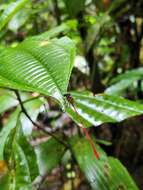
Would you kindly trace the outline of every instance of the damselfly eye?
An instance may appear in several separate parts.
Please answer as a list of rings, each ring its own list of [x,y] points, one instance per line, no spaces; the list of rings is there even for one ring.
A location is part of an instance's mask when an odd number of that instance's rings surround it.
[[[73,103],[73,98],[71,94],[69,93],[65,94],[64,95],[69,103]]]

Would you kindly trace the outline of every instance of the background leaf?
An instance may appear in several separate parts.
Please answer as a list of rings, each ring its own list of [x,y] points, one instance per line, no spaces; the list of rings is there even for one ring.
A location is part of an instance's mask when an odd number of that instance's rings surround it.
[[[18,103],[18,101],[17,101],[15,96],[14,93],[10,92],[7,90],[0,90],[0,114],[4,112],[12,107],[17,105]]]
[[[28,1],[29,0],[18,0],[18,1],[10,3],[6,9],[4,11],[0,17],[0,30],[4,29],[3,28],[11,19],[21,8],[25,6]]]
[[[142,79],[143,75],[143,68],[137,68],[139,69],[134,69],[126,72],[117,76],[118,77],[113,78],[111,82],[111,86],[108,87],[105,91],[105,93],[110,94],[118,94],[122,92],[122,91],[127,89],[127,88],[132,86],[134,82],[140,79]]]
[[[43,175],[48,172],[48,173],[59,164],[59,163],[62,158],[63,154],[65,150],[65,146],[64,148],[63,145],[58,143],[55,139],[51,138],[49,139],[45,142],[44,143],[40,143],[36,148],[36,150],[38,162],[40,173],[42,175]]]
[[[73,0],[64,0],[66,6],[68,11],[69,15],[72,17],[76,16],[79,12],[83,10],[85,5],[85,0],[77,0],[79,1]]]

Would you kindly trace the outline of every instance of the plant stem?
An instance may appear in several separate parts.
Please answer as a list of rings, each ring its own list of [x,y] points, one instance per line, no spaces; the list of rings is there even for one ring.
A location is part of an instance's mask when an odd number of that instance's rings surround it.
[[[20,105],[22,111],[31,122],[33,125],[42,131],[46,134],[47,134],[52,137],[58,142],[67,148],[69,148],[67,144],[58,138],[53,134],[49,132],[38,124],[39,123],[34,122],[31,118],[27,112],[27,111],[24,106],[19,93],[17,90],[14,90]]]

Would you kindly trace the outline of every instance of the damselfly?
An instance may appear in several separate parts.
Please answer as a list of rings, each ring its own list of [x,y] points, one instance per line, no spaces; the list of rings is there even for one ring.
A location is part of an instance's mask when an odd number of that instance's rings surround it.
[[[74,103],[74,99],[70,93],[64,95],[69,103],[73,108],[75,112],[76,113],[78,118],[79,118],[80,124],[81,129],[82,127],[82,132],[84,133],[90,144],[93,150],[93,152],[95,156],[99,161],[100,157],[92,140],[88,132],[88,131],[84,125],[84,124],[80,116],[80,115],[77,110]]]

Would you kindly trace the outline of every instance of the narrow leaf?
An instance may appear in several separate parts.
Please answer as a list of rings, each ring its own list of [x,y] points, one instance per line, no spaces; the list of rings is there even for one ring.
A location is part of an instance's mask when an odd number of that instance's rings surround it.
[[[23,133],[22,127],[20,123],[19,123],[16,130],[16,140],[21,147],[25,155],[28,165],[30,173],[30,176],[32,181],[38,176],[39,172],[37,163],[37,159],[34,149],[27,140]]]
[[[25,190],[30,190],[32,187],[32,181],[39,175],[36,157],[34,150],[23,134],[22,127],[19,120],[18,121],[16,127],[13,129],[12,129],[7,138],[7,141],[4,148],[4,158],[7,163],[8,163],[9,173],[9,189],[15,190],[19,190],[22,188]]]

